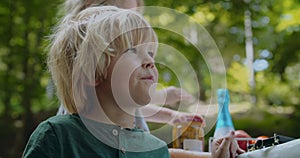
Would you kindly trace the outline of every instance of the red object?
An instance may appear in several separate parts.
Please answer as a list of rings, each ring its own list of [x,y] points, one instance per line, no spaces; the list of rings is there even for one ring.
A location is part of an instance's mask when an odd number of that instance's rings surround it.
[[[203,119],[198,116],[194,116],[193,119],[194,122],[198,122],[202,123],[203,121]]]
[[[256,138],[259,139],[263,140],[269,138],[268,136],[260,136]]]
[[[248,133],[243,130],[236,130],[235,133],[235,138],[251,138],[251,137]],[[247,140],[238,140],[237,142],[240,148],[246,151],[247,151]]]

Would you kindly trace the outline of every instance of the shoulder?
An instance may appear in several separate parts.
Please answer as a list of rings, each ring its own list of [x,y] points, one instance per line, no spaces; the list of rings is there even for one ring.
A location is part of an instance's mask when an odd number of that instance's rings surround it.
[[[42,138],[51,137],[55,137],[57,136],[55,132],[55,128],[57,128],[57,126],[64,126],[71,123],[72,122],[69,115],[62,115],[60,116],[54,116],[47,119],[40,123],[37,127],[33,132],[30,138],[31,139],[35,138],[36,137],[40,139]]]
[[[80,115],[71,114],[73,115],[67,114],[69,115],[60,115],[54,116],[46,120],[39,125],[40,126],[47,126],[48,129],[53,131],[59,139],[83,133],[86,133],[86,129],[79,116]]]
[[[57,151],[56,147],[58,146],[58,140],[56,135],[50,123],[46,120],[39,124],[35,130],[34,130],[29,139],[29,141],[28,141],[23,154],[23,157],[46,157],[50,155],[54,156],[56,155],[51,155],[55,153],[54,151]]]
[[[64,125],[76,123],[80,122],[80,119],[78,115],[74,114],[70,115],[72,114],[68,114],[66,115],[57,115],[49,118],[43,122],[41,123],[45,123],[45,122],[50,124],[57,125],[62,125],[62,124]]]
[[[42,122],[38,125],[37,129],[41,128],[45,128],[49,130],[54,130],[54,131],[62,129],[62,130],[76,128],[81,128],[83,127],[82,122],[79,116],[77,115],[72,114],[69,114],[65,115],[59,115],[53,116]]]
[[[76,133],[74,134],[74,132],[82,130],[82,125],[79,116],[73,115],[57,115],[59,116],[55,116],[51,117],[44,121],[40,123],[30,136],[29,141],[28,141],[23,154],[24,157],[45,157],[43,156],[57,157],[57,155],[54,155],[59,153],[61,149],[59,148],[61,141],[68,137],[66,136],[69,135],[76,135]]]

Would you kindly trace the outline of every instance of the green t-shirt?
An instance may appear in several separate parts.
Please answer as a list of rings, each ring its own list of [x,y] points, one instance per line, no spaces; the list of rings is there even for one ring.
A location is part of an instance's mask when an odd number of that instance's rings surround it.
[[[60,158],[79,158],[83,157],[92,158],[116,158],[120,157],[133,158],[137,157],[138,158],[144,157],[151,158],[168,158],[170,157],[166,143],[150,134],[138,129],[126,129],[113,125],[105,124],[86,119],[81,119],[76,113],[71,115],[65,115],[55,116],[41,123],[32,134],[24,151],[23,156],[24,158],[31,157],[41,158],[45,157]]]

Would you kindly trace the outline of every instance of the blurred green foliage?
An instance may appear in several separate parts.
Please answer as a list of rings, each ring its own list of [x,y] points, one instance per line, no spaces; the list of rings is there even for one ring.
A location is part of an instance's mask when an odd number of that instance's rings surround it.
[[[300,137],[295,127],[299,127],[300,115],[300,42],[300,0],[294,0],[285,1],[279,0],[187,0],[183,1],[167,0],[162,1],[152,0],[145,0],[145,5],[152,6],[161,6],[175,9],[192,17],[208,31],[215,41],[222,54],[227,71],[227,84],[230,91],[232,102],[240,103],[249,102],[250,89],[248,83],[248,69],[245,62],[244,11],[251,11],[255,59],[265,59],[269,65],[267,69],[255,73],[256,84],[255,93],[257,102],[249,113],[234,116],[235,127],[251,131],[252,136],[256,133],[269,134],[275,131],[295,137]],[[0,42],[0,119],[0,157],[19,157],[30,134],[38,123],[50,116],[55,115],[59,103],[55,97],[55,88],[50,86],[51,82],[46,66],[45,40],[51,28],[57,21],[58,6],[63,0],[33,0],[29,1],[15,0],[1,0],[0,5]],[[206,62],[193,45],[186,41],[179,35],[160,29],[156,29],[160,42],[171,46],[180,52],[185,56],[196,71],[200,88],[199,97],[204,103],[209,101],[211,93],[211,82],[210,73]],[[171,85],[180,86],[177,76],[173,71],[162,64],[158,65],[160,72],[160,82],[165,86]],[[192,85],[185,83],[188,90],[194,94]],[[280,113],[280,108],[292,109],[285,113]],[[174,64],[178,63],[181,59],[171,59]],[[263,55],[264,50],[271,52],[267,55]],[[180,72],[185,73],[184,68],[178,68]],[[164,18],[171,22],[176,19]]]

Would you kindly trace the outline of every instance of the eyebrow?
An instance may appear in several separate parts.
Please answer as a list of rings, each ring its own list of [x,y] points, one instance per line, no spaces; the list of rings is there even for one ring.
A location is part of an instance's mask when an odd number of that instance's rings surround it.
[[[130,47],[132,48],[128,48],[127,51],[131,50],[132,51],[136,52],[136,48]]]
[[[123,52],[125,53],[129,51],[133,51],[133,53],[136,53],[136,48],[132,47],[127,49]],[[148,53],[153,59],[155,55],[156,54],[152,51],[148,51]]]

